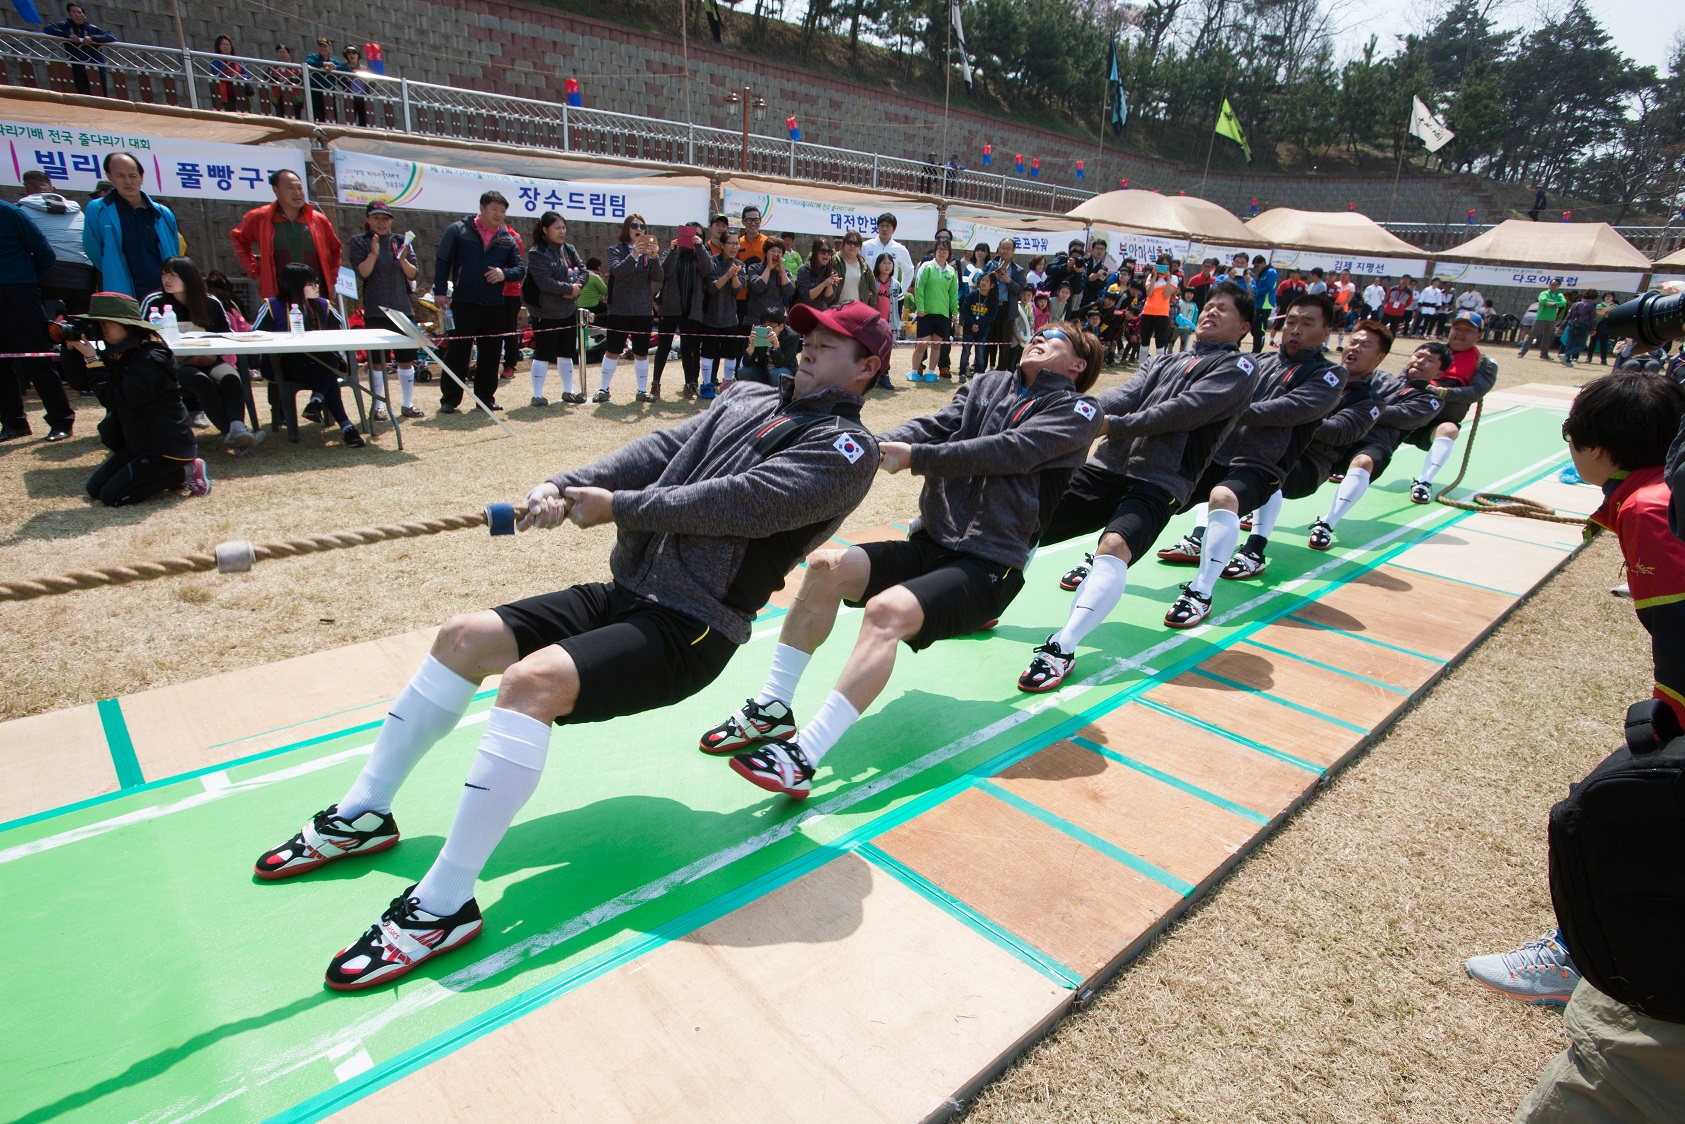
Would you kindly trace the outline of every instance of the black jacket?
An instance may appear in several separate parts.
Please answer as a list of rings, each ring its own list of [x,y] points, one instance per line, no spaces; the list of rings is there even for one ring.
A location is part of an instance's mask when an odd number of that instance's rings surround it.
[[[150,335],[103,349],[104,367],[88,367],[91,389],[117,426],[102,424],[99,431],[112,449],[124,449],[138,456],[159,456],[188,461],[197,458],[197,446],[177,381],[173,354],[162,341]]]
[[[1442,400],[1424,385],[1410,382],[1399,374],[1377,371],[1370,377],[1371,389],[1380,406],[1379,416],[1369,436],[1376,440],[1389,439],[1394,447],[1403,435],[1433,421],[1443,407]]]
[[[1335,409],[1347,383],[1347,372],[1319,351],[1287,357],[1278,352],[1262,356],[1259,361],[1259,380],[1250,405],[1240,414],[1237,427],[1215,454],[1213,463],[1255,469],[1280,482],[1308,446],[1323,418]]]
[[[1074,472],[1083,462],[1101,424],[1096,401],[1077,392],[1070,378],[1042,371],[1027,388],[1016,371],[996,371],[980,374],[959,387],[951,401],[937,414],[913,419],[878,436],[877,441],[912,443],[911,472],[925,478],[919,505],[924,532],[941,546],[1011,567],[1022,567]]]
[[[1122,387],[1105,391],[1099,400],[1108,422],[1108,438],[1097,451],[1095,460],[1104,469],[1163,488],[1181,504],[1186,504],[1194,486],[1211,462],[1214,452],[1235,425],[1236,418],[1252,399],[1258,378],[1253,360],[1241,354],[1236,343],[1196,342],[1190,352],[1157,355]]]
[[[475,220],[477,216],[469,215],[447,227],[437,249],[434,288],[434,294],[447,294],[447,282],[455,286],[450,292],[452,301],[478,306],[502,307],[504,303],[503,285],[524,280],[525,270],[515,238],[507,226],[500,229],[488,244],[483,241]],[[504,281],[486,282],[483,275],[488,268],[503,269]]]
[[[1300,460],[1315,463],[1322,479],[1333,471],[1337,463],[1348,460],[1355,447],[1375,426],[1381,416],[1381,401],[1375,396],[1370,375],[1360,379],[1350,379],[1335,408],[1319,424]]]

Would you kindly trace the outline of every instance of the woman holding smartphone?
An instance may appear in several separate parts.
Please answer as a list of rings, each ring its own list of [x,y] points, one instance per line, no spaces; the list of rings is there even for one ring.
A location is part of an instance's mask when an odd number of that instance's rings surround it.
[[[833,267],[833,251],[830,243],[825,237],[817,237],[813,240],[810,260],[798,270],[795,282],[796,292],[793,304],[806,304],[821,310],[829,309],[839,302],[837,294],[841,278]]]
[[[648,402],[648,356],[654,320],[654,298],[661,281],[660,251],[656,239],[649,233],[643,215],[631,214],[623,221],[617,244],[610,248],[608,256],[609,288],[604,319],[608,331],[602,363],[600,388],[592,400],[598,404],[610,401],[610,384],[620,356],[630,342],[634,357],[638,401]]]

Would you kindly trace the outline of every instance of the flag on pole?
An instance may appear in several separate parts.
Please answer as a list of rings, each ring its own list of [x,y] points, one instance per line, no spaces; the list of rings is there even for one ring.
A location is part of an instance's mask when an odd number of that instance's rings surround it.
[[[1128,110],[1126,97],[1119,73],[1115,40],[1110,44],[1109,57],[1109,76],[1107,82],[1107,123],[1114,134],[1121,136],[1126,123]]]
[[[791,116],[787,118],[787,128],[790,139],[793,141],[799,142],[802,138],[797,116]]]
[[[712,37],[717,44],[722,42],[723,23],[719,7],[718,0],[702,0],[703,9],[708,20]]]
[[[1233,140],[1241,146],[1248,164],[1253,163],[1253,158],[1237,117],[1228,99],[1225,97],[1215,129],[1216,134]]]
[[[1451,140],[1455,134],[1438,118],[1429,109],[1419,97],[1413,96],[1411,119],[1408,129],[1409,134],[1422,140],[1429,153],[1436,152]]]
[[[968,92],[973,92],[973,76],[966,45],[961,15],[960,0],[950,0],[949,10],[953,33],[958,49],[963,79]]]
[[[24,22],[38,25],[44,22],[32,0],[13,0],[14,6],[19,16]]]

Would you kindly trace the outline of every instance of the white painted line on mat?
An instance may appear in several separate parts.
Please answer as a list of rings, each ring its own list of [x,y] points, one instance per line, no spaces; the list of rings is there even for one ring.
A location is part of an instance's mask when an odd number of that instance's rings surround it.
[[[333,1071],[337,1079],[342,1082],[350,1079],[372,1068],[374,1063],[367,1049],[359,1045],[352,1055],[334,1067]]]
[[[1153,661],[1191,641],[1208,626],[1175,634],[1134,656],[1114,659],[1099,671],[1050,695],[1036,697],[1020,710],[868,782],[847,789],[785,821],[610,900],[559,926],[533,936],[402,995],[396,1002],[360,1018],[345,1028],[287,1050],[242,1076],[262,1085],[367,1039],[393,1023],[446,1000],[560,944],[790,836],[807,823],[843,811],[1018,726],[1049,709],[1128,672],[1151,668]],[[1286,594],[1345,562],[1384,547],[1443,514],[1436,507],[1414,521],[1325,562],[1302,577],[1285,582],[1216,618],[1222,624]],[[1558,452],[1490,485],[1497,489],[1562,459]]]

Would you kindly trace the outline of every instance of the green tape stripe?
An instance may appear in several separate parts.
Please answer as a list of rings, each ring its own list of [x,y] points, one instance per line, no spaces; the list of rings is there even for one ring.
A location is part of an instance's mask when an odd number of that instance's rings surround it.
[[[1194,668],[1192,673],[1202,677],[1266,699],[1278,705],[1360,734],[1368,734],[1368,728],[1286,699],[1272,692],[1199,668]]]
[[[819,868],[845,852],[837,847],[820,847],[652,930],[585,961],[542,984],[536,986],[309,1099],[270,1117],[267,1124],[300,1124],[321,1119],[619,967],[663,945],[678,940],[713,921]]]
[[[1155,780],[1207,802],[1258,825],[1270,824],[1270,817],[1199,787],[1145,763],[1132,758],[1080,736],[1073,736],[1070,741],[1102,757],[1142,773]]]
[[[1083,978],[1058,961],[945,891],[914,870],[872,844],[866,843],[857,847],[856,852],[918,894],[940,910],[1062,987],[1073,990],[1082,984]]]
[[[1180,711],[1150,699],[1143,698],[1136,701],[1141,705],[1279,761],[1299,768],[1318,776],[1323,775],[1327,770],[1322,766]]]
[[[1438,657],[1433,656],[1408,648],[1382,641],[1356,632],[1321,623],[1310,619],[1291,614],[1287,617],[1296,623],[1320,630],[1331,632],[1375,646],[1410,656],[1442,666],[1446,661]]]
[[[1413,692],[1408,689],[1360,673],[1264,643],[1255,639],[1249,639],[1244,642],[1249,646],[1254,647],[1348,678],[1382,688],[1388,691],[1408,696]]]
[[[977,788],[1104,855],[1186,897],[1192,894],[1196,887],[1190,883],[1092,833],[1081,827],[988,780],[978,781]]]
[[[102,699],[97,704],[97,711],[120,789],[125,791],[134,789],[146,783],[140,767],[134,746],[118,698]]]

